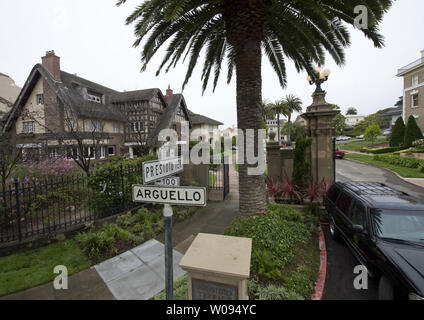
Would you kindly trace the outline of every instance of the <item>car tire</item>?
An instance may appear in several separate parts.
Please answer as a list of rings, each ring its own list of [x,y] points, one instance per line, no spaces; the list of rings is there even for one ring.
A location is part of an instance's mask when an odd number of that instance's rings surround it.
[[[395,295],[394,294],[394,289],[391,283],[385,276],[381,276],[380,280],[379,281],[378,292],[378,296],[379,300],[394,300]]]
[[[336,227],[334,220],[332,217],[330,217],[329,222],[330,236],[331,234],[332,239],[339,242],[341,240],[339,232]]]

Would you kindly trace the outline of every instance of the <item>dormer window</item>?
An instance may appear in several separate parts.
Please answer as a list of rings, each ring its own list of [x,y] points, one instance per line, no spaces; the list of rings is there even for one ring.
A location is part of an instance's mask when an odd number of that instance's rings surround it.
[[[88,101],[90,101],[101,104],[102,102],[102,95],[94,92],[88,91],[87,96],[88,94]]]

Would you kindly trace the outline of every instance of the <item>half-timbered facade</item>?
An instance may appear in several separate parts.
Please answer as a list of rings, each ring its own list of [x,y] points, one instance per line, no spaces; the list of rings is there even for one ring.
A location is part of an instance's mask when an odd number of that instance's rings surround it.
[[[120,92],[60,70],[60,58],[51,50],[42,59],[42,64],[38,64],[33,68],[6,121],[6,129],[12,133],[12,139],[17,148],[39,152],[43,149],[54,155],[58,155],[61,149],[66,155],[75,151],[72,147],[75,134],[88,136],[82,140],[87,142],[86,152],[88,157],[97,158],[106,158],[113,155],[134,154],[138,152],[156,148],[157,142],[158,128],[173,128],[180,130],[182,121],[190,121],[188,110],[182,95],[174,95],[169,87],[165,97],[159,89],[148,89],[126,92]],[[95,135],[98,142],[95,147],[89,140]]]

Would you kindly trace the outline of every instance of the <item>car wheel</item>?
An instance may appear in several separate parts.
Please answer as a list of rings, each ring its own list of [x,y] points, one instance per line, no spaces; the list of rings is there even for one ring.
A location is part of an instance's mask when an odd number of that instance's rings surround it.
[[[393,287],[391,283],[385,276],[381,276],[380,281],[379,279],[378,294],[379,300],[394,300],[394,291]]]
[[[334,219],[331,217],[330,216],[329,223],[330,234],[332,238],[332,239],[336,241],[340,241],[340,235],[335,225]]]

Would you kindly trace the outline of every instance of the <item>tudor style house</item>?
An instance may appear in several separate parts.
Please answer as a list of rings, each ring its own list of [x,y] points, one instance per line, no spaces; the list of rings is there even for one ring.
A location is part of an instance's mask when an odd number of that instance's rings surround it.
[[[49,51],[42,59],[42,64],[35,65],[6,120],[6,130],[10,131],[12,136],[12,142],[26,154],[30,152],[39,154],[44,150],[53,155],[63,154],[68,155],[81,150],[75,146],[81,144],[85,145],[84,153],[86,157],[95,158],[106,158],[110,156],[129,154],[131,157],[142,148],[154,149],[158,147],[157,138],[160,129],[171,128],[181,130],[181,122],[186,121],[190,122],[190,117],[184,98],[181,94],[174,94],[169,87],[164,97],[160,89],[149,89],[127,92],[119,92],[69,73],[62,71],[60,67],[60,59],[53,51]]]
[[[198,114],[196,114],[189,110],[192,127],[191,139],[196,140],[201,140],[204,134],[208,135],[210,146],[213,142],[213,138],[214,134],[220,136],[219,128],[223,123],[205,116]]]
[[[398,70],[397,77],[403,77],[404,83],[404,98],[403,115],[403,119],[407,122],[409,117],[412,115],[416,118],[417,124],[424,133],[424,49],[421,52],[421,58]]]

